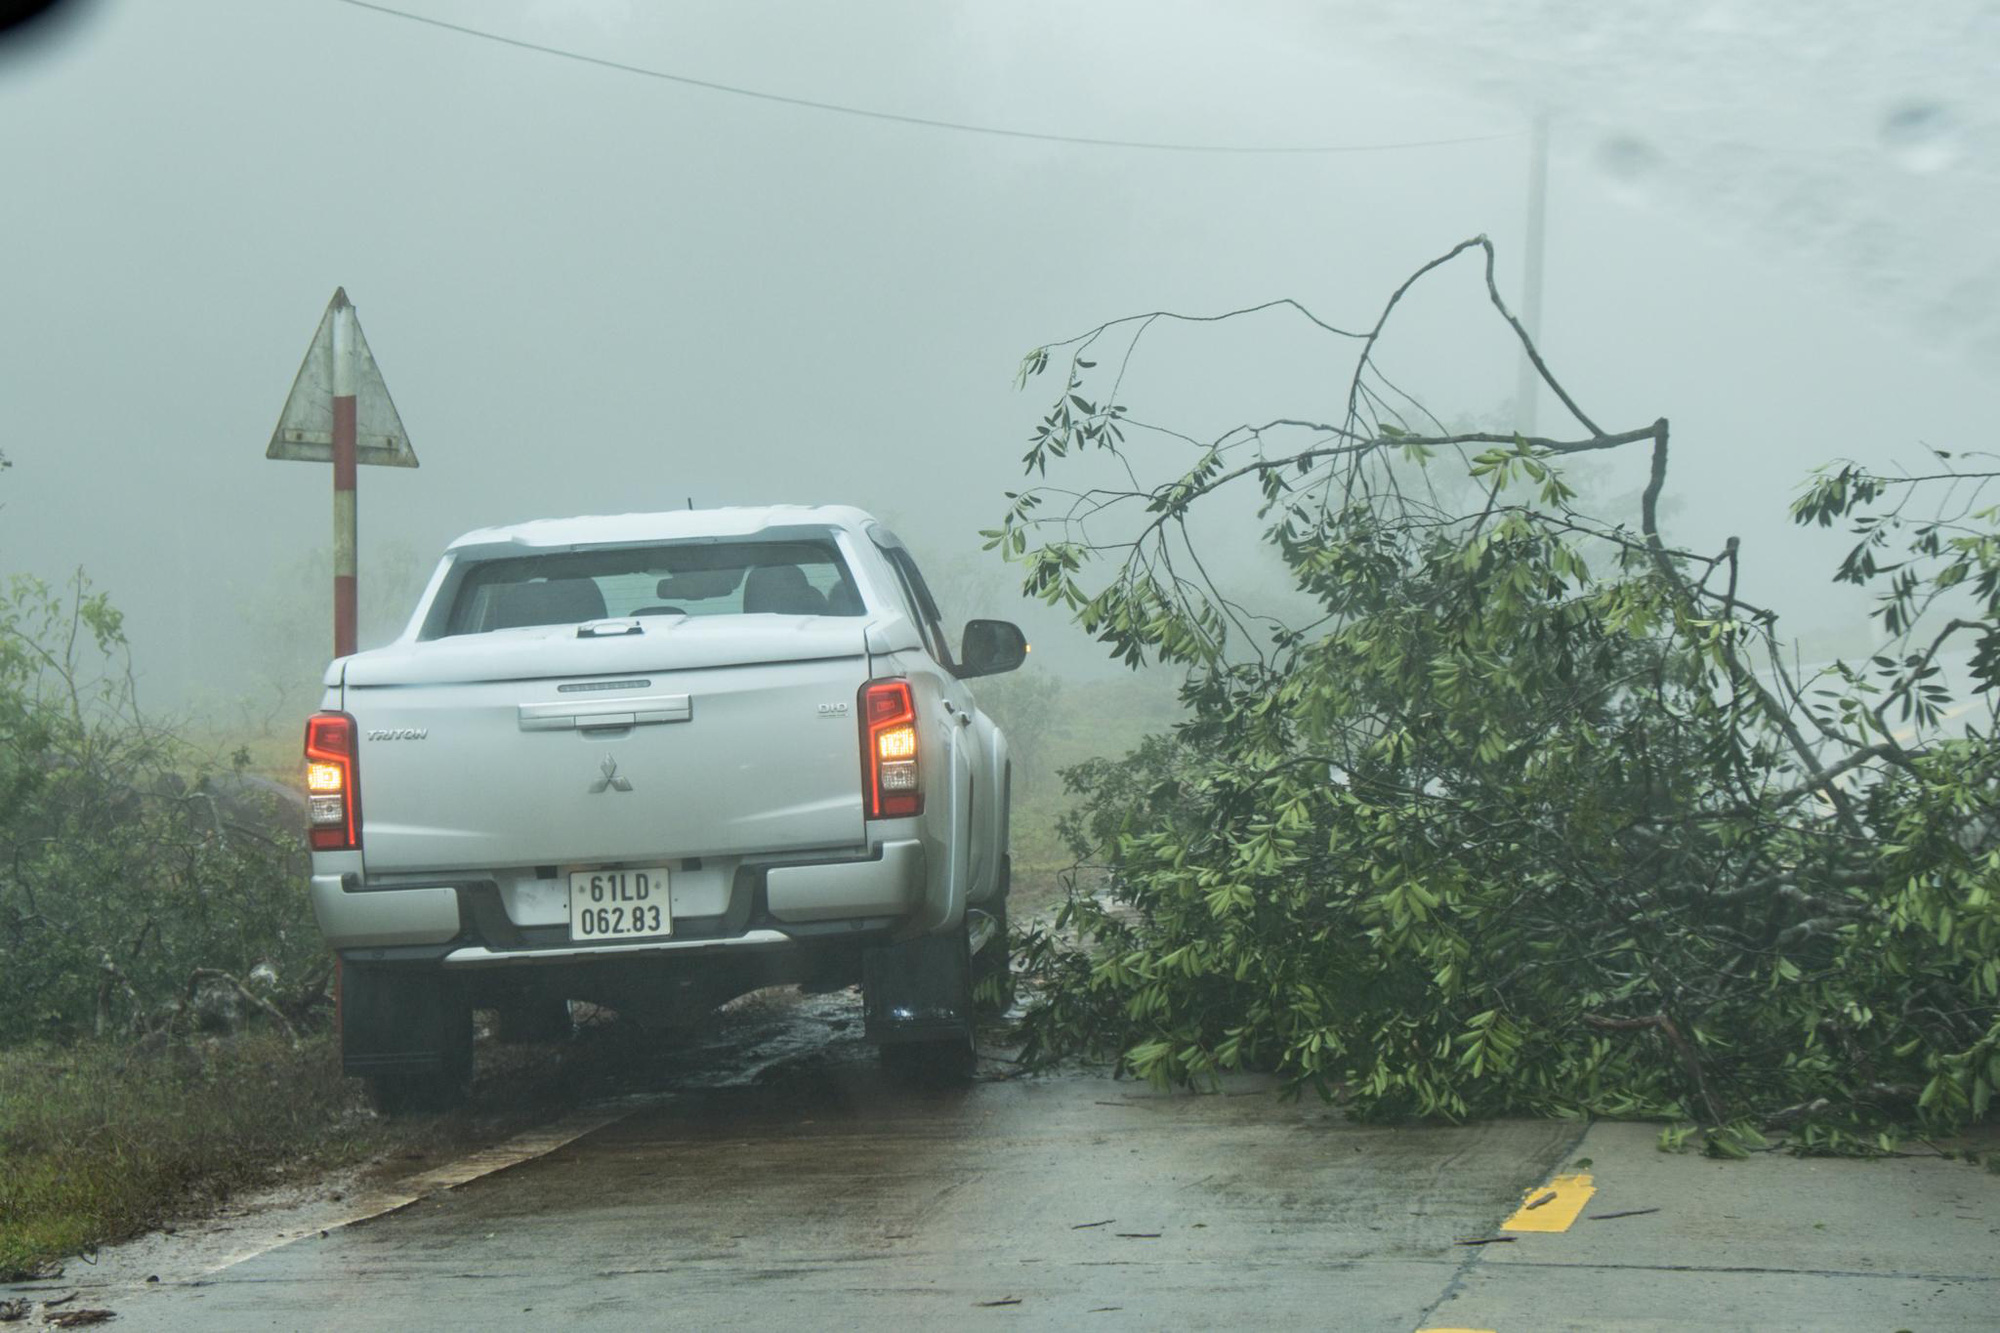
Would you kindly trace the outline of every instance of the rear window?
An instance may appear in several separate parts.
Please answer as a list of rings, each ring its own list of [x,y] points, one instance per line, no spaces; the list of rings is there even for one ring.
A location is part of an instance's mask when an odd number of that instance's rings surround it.
[[[459,583],[441,633],[456,636],[526,626],[573,624],[602,618],[762,614],[829,616],[861,616],[862,602],[848,569],[832,541],[691,541],[603,551],[571,551],[489,561],[475,566]]]

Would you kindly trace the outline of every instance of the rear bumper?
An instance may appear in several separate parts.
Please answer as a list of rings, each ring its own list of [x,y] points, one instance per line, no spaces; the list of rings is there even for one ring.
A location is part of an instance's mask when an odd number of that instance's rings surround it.
[[[677,903],[674,938],[582,947],[568,938],[567,880],[541,882],[540,903],[557,910],[527,921],[514,919],[528,898],[511,884],[507,894],[488,872],[438,876],[418,882],[368,883],[355,874],[314,873],[309,892],[321,932],[333,949],[380,961],[434,961],[458,967],[630,957],[783,948],[795,942],[897,927],[921,907],[927,879],[923,842],[911,839],[877,843],[869,856],[738,864],[724,896],[720,888],[704,914],[683,915]]]
[[[353,876],[334,874],[313,874],[310,883],[310,897],[321,933],[331,947],[341,950],[364,947],[399,947],[445,943],[462,931],[458,888],[448,885],[360,891],[347,888]]]
[[[904,916],[916,910],[922,901],[926,877],[924,844],[913,839],[879,844],[875,859],[774,865],[763,870],[765,901],[770,916],[776,923],[808,923],[859,917]]]

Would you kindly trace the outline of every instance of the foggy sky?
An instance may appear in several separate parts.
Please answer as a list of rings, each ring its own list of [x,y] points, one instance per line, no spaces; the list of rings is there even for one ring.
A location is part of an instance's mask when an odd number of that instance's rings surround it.
[[[2000,22],[1972,0],[1899,13],[1823,4],[1673,6],[1621,26],[1590,6],[1496,0],[1460,5],[995,4],[408,0],[407,9],[628,63],[830,102],[1055,133],[1200,143],[1360,145],[1504,133],[1495,141],[1388,152],[1234,157],[1082,148],[870,122],[680,87],[442,32],[328,0],[101,0],[58,40],[0,52],[0,219],[9,258],[0,292],[0,572],[88,570],[128,613],[142,674],[157,698],[230,682],[256,631],[239,618],[329,535],[329,469],[263,459],[272,426],[329,294],[346,286],[423,465],[361,471],[361,541],[432,553],[461,530],[534,517],[735,502],[851,502],[887,516],[934,566],[971,558],[1048,394],[1014,392],[1012,371],[1026,349],[1137,310],[1215,311],[1290,294],[1339,324],[1365,324],[1409,270],[1467,236],[1492,235],[1517,296],[1529,117],[1553,112],[1544,342],[1557,372],[1607,430],[1673,419],[1679,539],[1699,549],[1744,534],[1747,584],[1822,639],[1855,618],[1823,582],[1844,543],[1788,531],[1783,509],[1807,467],[1836,455],[1916,461],[1916,443],[1981,448],[2000,400],[2000,272],[1990,251]],[[1149,395],[1157,416],[1215,425],[1280,410],[1325,415],[1345,389],[1339,350],[1272,323],[1219,342],[1167,337],[1126,396]],[[1414,304],[1385,362],[1441,413],[1505,412],[1516,370],[1470,265]]]

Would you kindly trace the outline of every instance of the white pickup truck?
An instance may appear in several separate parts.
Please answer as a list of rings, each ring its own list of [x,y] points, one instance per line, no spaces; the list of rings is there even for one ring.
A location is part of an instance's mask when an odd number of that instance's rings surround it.
[[[648,1023],[690,1023],[731,997],[765,985],[862,986],[867,1030],[893,1065],[912,1072],[969,1073],[975,989],[1005,989],[1010,767],[1005,736],[979,708],[968,681],[1019,666],[1028,647],[1013,624],[973,619],[956,650],[945,641],[936,604],[906,547],[876,520],[853,508],[780,506],[549,520],[471,532],[450,545],[403,634],[389,645],[332,662],[306,736],[313,903],[320,929],[341,958],[343,1060],[386,1110],[448,1106],[470,1087],[473,1008],[496,1010],[501,1038],[532,1039],[567,1031],[570,1000],[593,1001]]]

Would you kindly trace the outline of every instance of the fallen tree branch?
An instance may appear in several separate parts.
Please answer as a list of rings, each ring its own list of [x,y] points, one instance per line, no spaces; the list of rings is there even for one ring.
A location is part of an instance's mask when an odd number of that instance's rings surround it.
[[[198,967],[193,969],[169,1024],[170,1028],[180,1022],[194,998],[203,980],[218,980],[228,984],[245,1000],[269,1016],[279,1026],[295,1050],[299,1044],[299,1037],[293,1024],[280,1010],[267,999],[254,993],[232,974],[216,969]]]
[[[1662,1012],[1641,1017],[1612,1018],[1591,1014],[1582,1015],[1585,1026],[1604,1031],[1656,1030],[1661,1032],[1674,1047],[1708,1112],[1712,1123],[1719,1127],[1727,1122],[1710,1090],[1699,1059],[1692,1045],[1668,1016]]]

